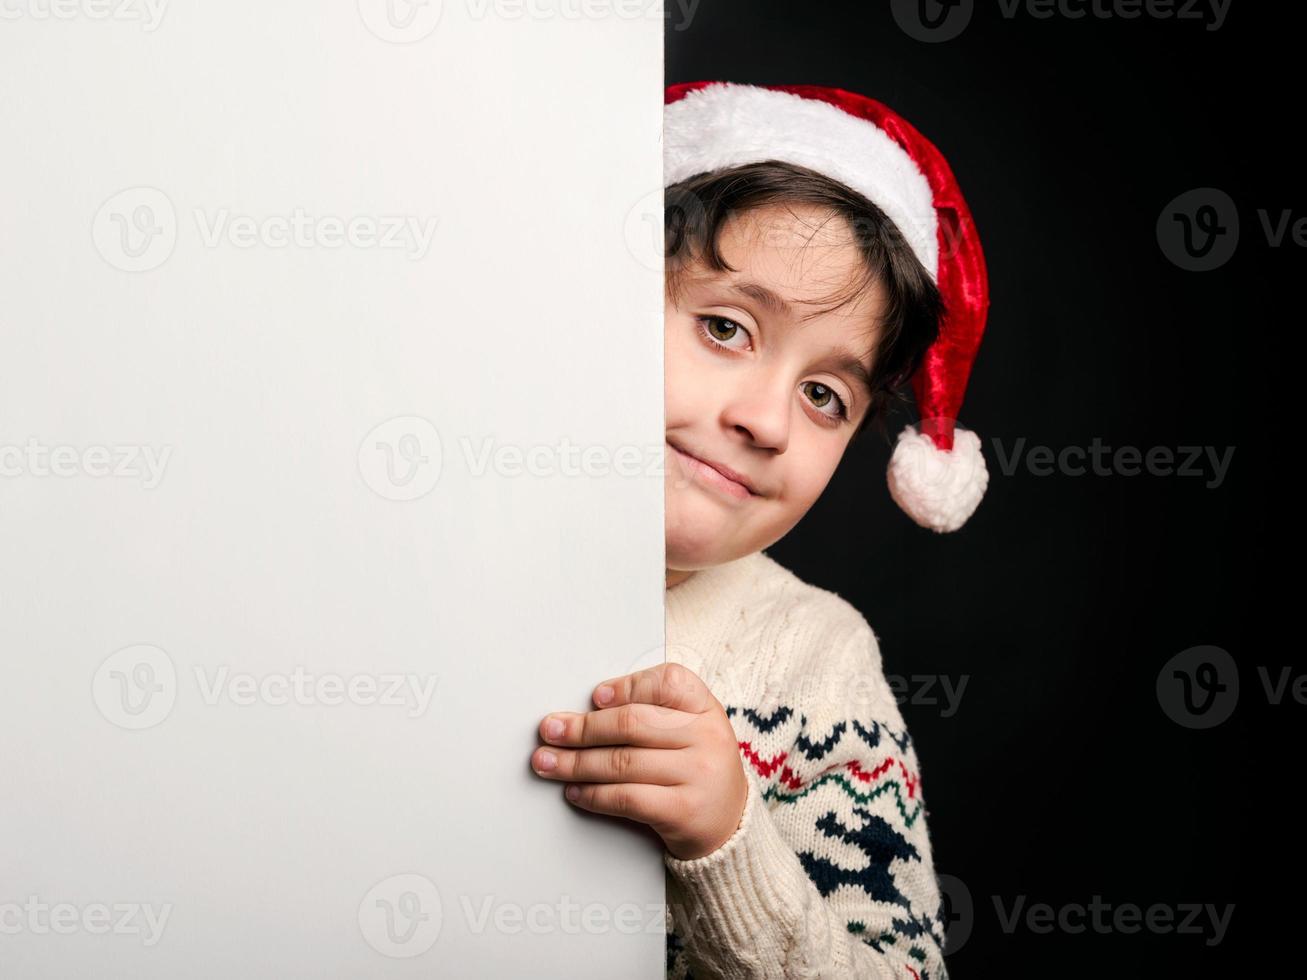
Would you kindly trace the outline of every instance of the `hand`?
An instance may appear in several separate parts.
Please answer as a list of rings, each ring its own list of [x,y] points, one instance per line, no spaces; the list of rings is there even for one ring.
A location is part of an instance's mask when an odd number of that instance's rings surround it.
[[[540,735],[551,747],[538,749],[532,754],[531,766],[539,776],[568,782],[567,798],[582,809],[628,818],[651,826],[673,857],[686,860],[710,854],[732,837],[740,824],[749,789],[735,733],[723,708],[699,676],[681,664],[665,663],[602,683],[592,695],[598,710],[581,713],[559,712],[547,716],[540,725]],[[559,734],[550,734],[549,724],[553,719],[563,723]]]

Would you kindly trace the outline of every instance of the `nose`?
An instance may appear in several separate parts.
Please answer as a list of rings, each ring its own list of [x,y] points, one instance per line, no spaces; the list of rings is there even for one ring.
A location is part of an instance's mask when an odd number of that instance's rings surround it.
[[[788,382],[780,378],[768,379],[755,374],[735,389],[724,405],[721,418],[723,424],[744,434],[755,446],[781,453],[787,449],[792,407],[792,394]]]

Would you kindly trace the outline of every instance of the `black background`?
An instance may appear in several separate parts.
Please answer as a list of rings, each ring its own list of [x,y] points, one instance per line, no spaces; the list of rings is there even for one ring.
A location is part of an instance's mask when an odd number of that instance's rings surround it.
[[[863,611],[880,640],[886,674],[908,681],[901,707],[918,749],[937,873],[955,879],[948,962],[952,976],[1255,976],[1277,961],[1302,971],[1288,916],[1298,913],[1298,839],[1283,832],[1303,769],[1294,752],[1305,709],[1290,697],[1272,705],[1258,670],[1304,672],[1299,642],[1284,626],[1297,598],[1293,516],[1299,416],[1284,403],[1302,314],[1287,298],[1304,269],[1302,246],[1269,244],[1258,211],[1307,217],[1299,154],[1302,22],[1287,6],[1233,1],[1219,30],[1185,19],[1004,16],[997,0],[976,3],[970,25],[953,40],[926,44],[900,29],[887,3],[702,0],[686,28],[682,12],[667,10],[666,79],[834,85],[878,98],[906,117],[945,153],[974,212],[989,266],[992,308],[960,421],[981,436],[991,478],[987,496],[963,530],[941,536],[917,527],[893,505],[884,482],[891,444],[875,435],[851,447],[822,500],[770,553],[805,580],[839,593]],[[1000,465],[1024,438],[1025,446],[1200,447],[1236,447],[1223,484],[1209,487],[1215,475],[1041,475]],[[995,904],[1087,905],[1097,896],[1108,905],[1234,905],[1225,939],[1215,946],[1205,913],[1201,932],[1063,930],[1005,929]],[[1240,689],[1234,714],[1213,729],[1193,730],[1172,721],[1158,699],[1157,678],[1170,657],[1196,645],[1218,645],[1236,659]],[[1205,186],[1226,192],[1238,207],[1239,243],[1231,259],[1214,271],[1184,271],[1161,250],[1158,218],[1178,194]],[[909,679],[918,674],[968,682],[952,716]],[[890,438],[913,416],[891,419]]]

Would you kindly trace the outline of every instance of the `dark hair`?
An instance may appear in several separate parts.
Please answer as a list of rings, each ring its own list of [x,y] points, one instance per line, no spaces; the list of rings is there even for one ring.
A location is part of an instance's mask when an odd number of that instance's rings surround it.
[[[871,368],[871,401],[854,434],[854,439],[871,423],[884,436],[886,415],[893,401],[906,399],[902,392],[937,336],[942,300],[937,287],[898,228],[877,205],[844,184],[808,168],[779,161],[768,161],[732,167],[696,175],[665,188],[664,200],[666,283],[669,296],[680,297],[685,267],[697,258],[717,272],[732,271],[718,251],[718,239],[726,220],[762,206],[805,203],[824,207],[847,220],[863,258],[863,271],[844,296],[823,297],[836,305],[809,315],[843,307],[877,279],[886,293],[886,306],[879,324],[869,324],[869,330],[879,327]]]

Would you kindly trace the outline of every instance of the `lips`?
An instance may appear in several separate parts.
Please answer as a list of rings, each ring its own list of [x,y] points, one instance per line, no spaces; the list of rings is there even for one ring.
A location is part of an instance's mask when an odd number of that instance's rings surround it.
[[[722,486],[737,496],[760,496],[757,487],[749,477],[725,465],[705,458],[668,439],[668,444],[676,451],[712,473],[720,481]]]

